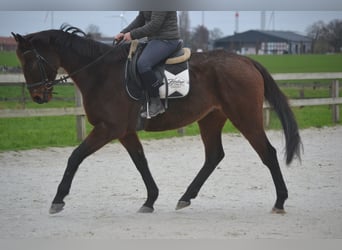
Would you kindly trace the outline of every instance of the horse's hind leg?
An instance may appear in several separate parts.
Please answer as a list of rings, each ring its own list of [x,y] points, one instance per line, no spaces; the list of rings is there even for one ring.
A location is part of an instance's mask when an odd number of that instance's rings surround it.
[[[147,189],[147,199],[143,206],[137,212],[148,213],[153,212],[153,205],[157,198],[159,193],[158,188],[149,170],[148,166],[147,161],[144,154],[143,148],[135,132],[127,135],[119,140],[128,152],[141,175]]]
[[[280,213],[285,213],[284,206],[285,201],[288,197],[288,193],[287,188],[282,175],[277,157],[276,149],[273,147],[267,138],[264,131],[260,131],[259,133],[251,134],[245,134],[245,136],[252,146],[256,151],[260,157],[263,163],[267,166],[270,171],[276,190],[277,199],[273,208],[273,212]]]
[[[204,118],[198,122],[200,129],[201,136],[205,147],[205,162],[203,166],[200,171],[192,182],[189,186],[184,194],[179,201],[177,205],[176,209],[180,209],[186,207],[190,205],[190,200],[196,197],[200,189],[204,183],[208,178],[215,168],[224,157],[224,153],[222,145],[221,135],[222,129],[226,121],[226,117],[219,111],[217,110],[212,112]]]
[[[233,124],[237,127],[249,142],[255,150],[261,159],[263,163],[267,166],[270,171],[273,181],[275,185],[277,197],[275,204],[273,208],[273,212],[280,213],[284,213],[284,205],[285,201],[288,197],[288,192],[280,168],[275,148],[271,144],[268,139],[266,135],[263,127],[262,112],[256,112],[254,113],[248,113],[248,120],[241,120],[237,122],[232,119]]]

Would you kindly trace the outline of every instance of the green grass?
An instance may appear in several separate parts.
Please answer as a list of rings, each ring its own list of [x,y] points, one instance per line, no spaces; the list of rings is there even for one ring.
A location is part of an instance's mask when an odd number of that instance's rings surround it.
[[[342,72],[342,54],[322,55],[314,55],[310,54],[308,55],[253,55],[249,56],[263,65],[272,73],[301,73],[308,72],[306,73],[323,72]]]
[[[313,127],[320,128],[326,126],[332,126],[337,125],[332,122],[332,118],[331,109],[326,105],[322,106],[299,107],[292,108],[296,118],[299,128],[301,129]],[[270,115],[270,123],[269,128],[279,130],[277,129],[282,129],[280,122],[274,111],[272,111]],[[340,118],[342,114],[342,105],[339,105],[340,109]],[[338,123],[341,124],[341,122]]]
[[[75,117],[67,116],[61,116],[59,117],[44,117],[22,118],[1,119],[0,128],[1,131],[7,131],[0,133],[0,150],[17,150],[33,148],[41,148],[53,146],[69,146],[77,144],[76,135],[76,126]]]
[[[15,52],[7,51],[0,51],[0,65],[5,66],[15,67],[20,65],[18,58],[17,60],[16,54]]]
[[[9,150],[16,150],[54,146],[58,147],[65,146],[74,146],[79,143],[76,138],[76,120],[74,116],[64,116],[60,117],[44,117],[22,118],[0,118],[0,151]],[[291,55],[279,56],[270,56],[254,56],[252,57],[266,66],[273,73],[292,72],[342,72],[342,55],[305,55],[295,56]],[[300,128],[333,126],[330,107],[326,106],[318,106],[298,108],[293,108],[295,114]],[[24,108],[74,107],[74,86],[56,86],[54,90],[54,97],[67,98],[72,99],[69,101],[61,101],[53,100],[47,104],[39,105],[31,101],[26,89],[24,89],[27,100]],[[23,104],[17,101],[1,101],[5,98],[20,98],[23,88],[14,85],[13,87],[0,87],[0,105],[0,109],[15,109],[22,108]],[[326,86],[314,89],[306,87],[304,94],[306,98],[320,98],[329,96],[329,90],[327,86],[331,81],[318,80]],[[147,132],[138,132],[141,139],[151,139],[167,138],[179,136],[177,130],[172,131],[158,132],[151,133]],[[308,83],[312,83],[314,81],[287,81],[278,83],[286,95],[292,98],[300,98],[300,88],[293,88],[283,87],[289,82],[294,82],[304,86]],[[196,135],[200,132],[197,124],[191,124],[185,128],[185,135]],[[270,129],[280,129],[281,127],[279,120],[273,112],[271,112]],[[225,133],[230,132],[238,132],[228,120],[223,130]],[[87,131],[91,131],[91,126],[87,123]],[[342,117],[342,105],[340,105],[340,117]],[[1,59],[3,54],[0,53]]]

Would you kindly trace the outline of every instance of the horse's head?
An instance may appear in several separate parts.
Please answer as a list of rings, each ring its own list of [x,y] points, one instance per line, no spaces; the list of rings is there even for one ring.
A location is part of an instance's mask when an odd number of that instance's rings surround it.
[[[16,52],[21,64],[28,89],[32,98],[35,102],[40,104],[48,102],[52,98],[53,82],[55,80],[60,63],[56,53],[52,50],[48,40],[44,40],[42,36],[39,36],[39,33],[25,36],[20,36],[22,35],[12,33],[17,43],[17,48]]]

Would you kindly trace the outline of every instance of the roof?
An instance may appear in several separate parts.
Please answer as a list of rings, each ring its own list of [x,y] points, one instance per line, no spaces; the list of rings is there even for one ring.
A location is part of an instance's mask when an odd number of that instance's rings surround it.
[[[274,36],[276,37],[285,39],[289,41],[298,42],[302,41],[303,42],[311,42],[312,40],[312,39],[306,36],[301,35],[297,33],[290,31],[258,31],[267,35]]]
[[[237,33],[231,36],[227,36],[222,38],[215,41],[215,44],[218,44],[228,42],[239,42],[252,43],[265,41],[272,42],[289,42],[287,41],[296,42],[311,42],[311,38],[296,33],[291,31],[274,31],[254,30],[250,30],[245,32],[239,33]]]
[[[7,45],[16,46],[16,42],[14,38],[12,37],[0,37],[0,44],[5,44]]]

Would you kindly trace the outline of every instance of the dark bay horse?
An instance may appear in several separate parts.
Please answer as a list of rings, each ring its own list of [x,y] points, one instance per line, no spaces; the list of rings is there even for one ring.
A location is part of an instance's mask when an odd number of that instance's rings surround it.
[[[290,164],[293,159],[300,156],[301,141],[296,121],[286,98],[265,68],[251,59],[221,50],[202,53],[193,53],[189,61],[190,81],[190,90],[189,95],[181,99],[170,100],[167,112],[146,122],[144,129],[148,131],[162,131],[180,128],[194,122],[198,122],[201,136],[205,149],[205,161],[203,166],[178,202],[176,210],[190,205],[191,199],[195,198],[204,183],[224,156],[221,138],[222,129],[227,119],[244,135],[271,173],[276,191],[276,200],[272,211],[284,213],[284,204],[288,196],[287,188],[282,176],[275,149],[268,140],[263,125],[263,103],[265,98],[276,112],[282,124],[286,141],[286,163]],[[150,172],[142,145],[137,136],[136,127],[141,103],[130,98],[126,92],[124,84],[124,67],[128,51],[128,46],[110,46],[65,30],[48,30],[22,36],[18,34],[13,34],[17,42],[17,55],[20,60],[31,97],[36,103],[45,103],[51,99],[53,85],[57,83],[56,76],[58,67],[64,68],[82,93],[86,115],[93,128],[89,135],[72,153],[68,160],[66,169],[50,208],[50,213],[61,212],[65,204],[64,199],[69,193],[74,176],[79,166],[84,159],[112,140],[118,139],[126,149],[142,177],[147,190],[147,198],[139,212],[152,212],[154,203],[158,196],[158,188]]]

